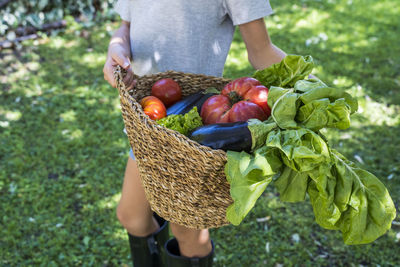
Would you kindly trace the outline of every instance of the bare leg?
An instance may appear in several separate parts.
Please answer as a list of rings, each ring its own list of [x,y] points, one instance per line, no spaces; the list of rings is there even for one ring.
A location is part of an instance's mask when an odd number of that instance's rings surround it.
[[[126,228],[129,233],[135,236],[144,237],[149,235],[159,229],[159,225],[152,215],[153,213],[146,198],[144,190],[140,180],[139,173],[136,162],[131,158],[129,158],[127,163],[121,197],[117,210],[117,216],[122,225]],[[181,255],[187,257],[203,257],[211,253],[212,247],[208,229],[197,230],[188,228],[172,223],[170,223],[171,230],[178,242]]]
[[[146,198],[144,190],[140,180],[138,168],[135,160],[129,157],[126,168],[123,185],[121,198],[117,208],[117,216],[119,220],[124,227],[132,235],[140,237],[145,237],[159,229],[159,226],[153,215],[150,205]]]
[[[187,257],[202,257],[206,256],[211,252],[212,248],[211,242],[208,229],[199,230],[187,228],[183,226],[175,224],[170,222],[170,226],[171,230],[178,242],[181,255]]]

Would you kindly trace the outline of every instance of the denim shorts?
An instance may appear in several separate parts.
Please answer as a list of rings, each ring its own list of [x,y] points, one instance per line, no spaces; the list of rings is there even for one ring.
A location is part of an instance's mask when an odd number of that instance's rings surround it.
[[[135,160],[135,155],[134,157],[133,151],[134,150],[130,149],[130,153],[129,154],[132,159]]]
[[[134,157],[133,151],[131,148],[129,154],[132,159],[135,160],[135,155]],[[126,135],[127,134],[126,130],[124,127],[123,131]]]

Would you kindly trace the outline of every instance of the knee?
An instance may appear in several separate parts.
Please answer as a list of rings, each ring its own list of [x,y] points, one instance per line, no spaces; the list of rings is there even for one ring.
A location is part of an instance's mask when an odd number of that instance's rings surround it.
[[[135,220],[134,216],[125,209],[124,209],[119,205],[118,204],[116,211],[116,215],[118,219],[124,228],[128,228]]]
[[[175,224],[170,222],[170,228],[173,235],[178,239],[181,239],[179,238],[184,237],[190,235],[193,230],[180,225]]]
[[[149,218],[138,216],[128,210],[124,209],[119,206],[118,206],[116,210],[116,215],[122,226],[131,234],[136,236],[140,236],[147,235],[147,234],[152,226],[151,223],[151,217]]]
[[[180,225],[175,224],[170,222],[170,228],[172,233],[179,242],[180,243],[188,243],[205,244],[209,242],[209,233],[208,229],[200,229],[202,230],[188,228]]]

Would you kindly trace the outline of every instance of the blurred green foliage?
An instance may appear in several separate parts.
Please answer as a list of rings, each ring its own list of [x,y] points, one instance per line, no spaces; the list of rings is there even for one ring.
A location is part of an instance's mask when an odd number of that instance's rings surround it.
[[[2,51],[0,55],[0,212],[0,266],[122,266],[131,264],[126,233],[114,214],[120,195],[123,174],[129,148],[128,140],[122,131],[124,126],[119,106],[118,93],[103,80],[102,69],[110,36],[118,23],[104,22],[88,28],[72,21],[63,34],[24,43],[21,49]],[[318,65],[315,74],[330,85],[345,88],[359,100],[360,109],[352,118],[352,126],[346,131],[330,130],[325,132],[332,146],[363,168],[374,173],[387,187],[399,211],[400,201],[400,94],[400,26],[398,22],[400,7],[395,0],[375,1],[371,0],[287,1],[271,0],[276,14],[265,19],[273,42],[289,54],[311,54]],[[400,215],[397,216],[391,230],[372,244],[357,246],[344,246],[340,233],[323,229],[315,223],[309,201],[293,204],[281,203],[273,187],[269,187],[239,227],[229,226],[210,230],[216,245],[216,266],[398,266],[400,261]],[[247,61],[245,46],[237,31],[224,72],[225,77],[234,78],[252,74],[253,70]]]
[[[90,25],[94,24],[94,18],[110,18],[114,15],[112,8],[114,0],[108,0],[104,1],[94,0],[74,1],[70,0],[66,1],[60,0],[41,0],[37,1],[31,0],[17,0],[15,1],[11,1],[4,7],[0,9],[0,35],[12,32],[12,30],[18,27],[31,26],[39,29],[43,24],[62,20],[67,16],[80,17],[84,18],[84,23]]]

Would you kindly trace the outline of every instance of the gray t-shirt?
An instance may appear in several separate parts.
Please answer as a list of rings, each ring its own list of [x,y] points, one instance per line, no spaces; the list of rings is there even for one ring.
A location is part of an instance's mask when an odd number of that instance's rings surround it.
[[[122,19],[130,22],[130,39],[133,62],[133,71],[139,75],[149,74],[171,70],[217,76],[222,76],[225,63],[233,37],[235,26],[249,22],[264,17],[273,13],[268,0],[159,0],[155,1],[141,0],[118,0],[115,9]]]

